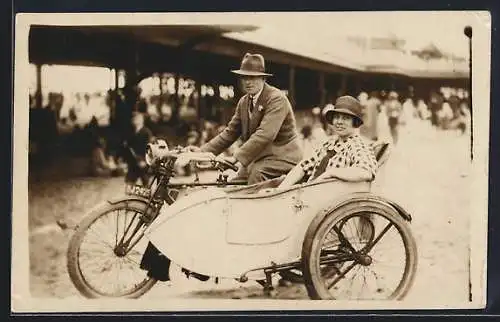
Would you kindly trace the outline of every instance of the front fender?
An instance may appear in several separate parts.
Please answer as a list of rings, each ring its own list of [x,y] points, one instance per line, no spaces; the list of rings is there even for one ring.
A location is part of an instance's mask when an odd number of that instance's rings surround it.
[[[106,202],[112,205],[115,205],[122,202],[126,202],[131,201],[148,203],[149,200],[145,198],[138,196],[121,196],[119,197],[115,197],[107,200]]]
[[[68,230],[66,229],[74,230],[78,229],[81,222],[86,218],[90,216],[94,216],[98,212],[102,211],[102,209],[108,206],[112,206],[116,205],[120,203],[130,203],[128,202],[143,203],[145,206],[148,202],[147,199],[137,196],[121,196],[117,197],[103,201],[96,205],[90,210],[85,213],[82,218],[77,221],[70,220],[64,219],[60,219],[56,221],[57,225],[63,230]]]

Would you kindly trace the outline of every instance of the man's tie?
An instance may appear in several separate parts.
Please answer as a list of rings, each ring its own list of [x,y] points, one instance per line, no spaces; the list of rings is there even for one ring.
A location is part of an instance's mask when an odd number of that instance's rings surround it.
[[[253,96],[249,96],[249,111],[250,115],[252,115],[254,107],[253,98]]]

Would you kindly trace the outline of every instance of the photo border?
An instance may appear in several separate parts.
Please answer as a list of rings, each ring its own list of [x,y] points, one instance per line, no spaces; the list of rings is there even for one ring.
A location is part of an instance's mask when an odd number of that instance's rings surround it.
[[[480,78],[483,82],[478,81],[475,76],[473,78],[474,94],[473,99],[479,95],[485,97],[490,97],[489,89],[487,94],[484,90],[484,88],[489,88],[489,77],[488,78],[488,83],[485,78]],[[19,149],[23,149],[23,145],[19,146],[19,144],[13,144],[14,158],[14,165],[15,163],[17,168],[13,168],[14,178],[19,178],[19,174],[15,175],[23,168],[27,169],[27,161],[15,156],[19,154]],[[12,251],[14,263],[19,260],[19,252],[24,249],[18,249],[15,242],[16,236],[28,236],[27,226],[25,230],[21,229],[13,230],[13,251]],[[18,142],[20,140],[27,139],[27,133],[19,133],[19,131],[15,131],[16,125],[23,124],[19,120],[20,114],[16,111],[14,111],[14,142]],[[25,192],[20,191],[18,187],[20,183],[17,179],[14,184],[14,189],[13,208],[15,212],[16,208],[17,210],[15,200],[21,200],[23,196],[27,199],[27,188]],[[486,60],[482,60],[478,61],[480,58],[475,54],[474,62],[475,66],[474,69],[479,68],[484,68],[484,64]],[[475,125],[475,137],[483,137],[485,133],[489,129],[479,128]],[[482,163],[486,165],[486,175],[488,170],[488,158],[487,153],[484,157],[484,155],[479,159]],[[16,84],[15,88],[19,89],[20,84],[16,82],[16,80],[19,81],[23,77],[19,77],[18,73],[15,71],[15,82]],[[484,244],[485,242],[481,236],[478,236],[477,239],[472,240],[476,243],[480,244]],[[477,170],[477,175],[484,175],[485,168],[481,168]],[[12,216],[14,228],[16,228],[16,220],[18,220],[18,217]],[[16,300],[15,294],[19,294],[18,290],[12,290],[13,299]],[[478,185],[476,191],[484,191],[484,186]],[[493,130],[494,118],[490,118],[490,124]],[[20,267],[16,267],[14,271],[17,275],[20,271],[19,272]],[[476,119],[477,115],[476,110],[474,110],[475,114],[474,113],[475,122],[473,123],[477,124]],[[472,221],[471,222],[472,225],[480,225],[480,221],[479,223]],[[494,61],[492,58],[491,63],[491,71],[493,71],[493,65]],[[25,102],[16,99],[16,103],[22,102],[23,105]],[[484,104],[473,104],[474,107],[479,105],[484,106]],[[19,36],[19,30],[16,30],[16,36]],[[29,272],[29,264],[25,271]],[[222,300],[215,300],[216,302],[220,302]],[[42,300],[46,303],[47,301],[46,299]],[[19,95],[16,89],[16,95]],[[482,100],[478,103],[484,103]],[[491,142],[493,145],[493,136]],[[276,300],[271,300],[272,302],[276,302]],[[18,301],[23,299],[17,298]],[[27,101],[27,97],[23,100]],[[486,138],[488,136],[487,132],[486,133]],[[490,159],[491,164],[493,160]],[[129,303],[126,305],[130,307]],[[477,89],[480,92],[476,92]],[[23,166],[19,166],[20,163]],[[194,300],[188,300],[191,302]],[[484,275],[484,280],[486,277]],[[476,33],[473,35],[476,36]],[[491,196],[490,199],[491,202]]]

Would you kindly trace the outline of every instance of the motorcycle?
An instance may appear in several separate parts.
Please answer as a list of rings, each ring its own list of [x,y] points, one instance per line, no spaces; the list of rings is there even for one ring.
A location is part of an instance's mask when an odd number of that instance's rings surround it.
[[[344,299],[402,300],[413,284],[417,266],[417,247],[410,228],[411,215],[395,202],[371,192],[371,182],[345,182],[333,179],[301,183],[285,188],[278,187],[284,176],[253,185],[242,182],[230,182],[224,174],[227,169],[237,170],[231,163],[210,153],[187,151],[181,148],[169,150],[165,142],[148,145],[147,162],[154,178],[148,187],[131,186],[126,197],[110,200],[91,211],[77,226],[68,246],[67,265],[71,280],[81,294],[89,298],[109,297],[138,298],[147,292],[159,281],[168,281],[173,264],[180,266],[186,275],[205,281],[212,277],[230,279],[243,283],[252,280],[262,285],[265,293],[269,295],[273,289],[272,276],[277,273],[284,277],[304,284],[311,300]],[[193,184],[171,183],[176,163],[193,162],[201,169],[216,169],[219,173],[215,182],[200,183],[198,177]],[[377,159],[381,167],[388,158],[388,143],[377,148]]]

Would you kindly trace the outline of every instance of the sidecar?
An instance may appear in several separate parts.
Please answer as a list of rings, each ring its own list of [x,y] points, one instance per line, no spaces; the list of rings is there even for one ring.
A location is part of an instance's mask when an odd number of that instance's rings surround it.
[[[282,189],[277,188],[284,178],[276,179],[250,186],[224,189],[208,187],[186,195],[164,209],[144,234],[156,248],[173,262],[188,270],[202,275],[236,279],[243,282],[248,280],[263,281],[267,289],[271,288],[271,274],[286,272],[293,270],[301,272],[309,296],[314,299],[402,299],[408,292],[413,282],[417,261],[416,246],[408,224],[412,217],[396,203],[371,193],[371,182],[346,182],[335,180],[305,183]],[[377,156],[380,166],[386,162],[388,153],[386,145],[381,147]]]

